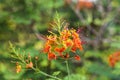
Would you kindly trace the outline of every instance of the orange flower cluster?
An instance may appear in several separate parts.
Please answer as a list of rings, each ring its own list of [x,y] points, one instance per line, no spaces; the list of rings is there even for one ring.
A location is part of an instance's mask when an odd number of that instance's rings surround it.
[[[97,0],[63,0],[65,1],[65,5],[67,5],[68,3],[68,5],[76,3],[74,4],[76,4],[75,7],[77,10],[86,9],[84,8],[90,9],[94,7],[94,2]]]
[[[116,63],[116,62],[120,61],[120,52],[115,52],[115,53],[110,55],[109,58],[109,63],[111,67],[114,67]]]
[[[79,0],[76,6],[76,9],[80,9],[87,8],[92,8],[94,6],[92,2],[91,1],[83,0]]]
[[[77,60],[80,60],[80,56],[76,54],[75,55],[76,50],[80,49],[78,50],[82,51],[83,49],[81,43],[81,41],[77,32],[75,32],[77,31],[73,29],[67,30],[69,29],[65,29],[63,30],[58,34],[60,35],[54,34],[47,37],[47,40],[44,47],[43,52],[44,52],[48,54],[48,58],[49,60],[56,59],[59,57],[65,59],[69,59],[67,58],[73,57]],[[74,56],[70,56],[70,54],[68,53],[72,52]]]

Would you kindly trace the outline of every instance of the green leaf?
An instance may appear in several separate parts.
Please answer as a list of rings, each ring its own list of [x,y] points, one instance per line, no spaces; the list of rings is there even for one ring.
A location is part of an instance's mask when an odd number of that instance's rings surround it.
[[[56,76],[60,74],[61,72],[62,71],[57,71],[52,74],[52,75]]]

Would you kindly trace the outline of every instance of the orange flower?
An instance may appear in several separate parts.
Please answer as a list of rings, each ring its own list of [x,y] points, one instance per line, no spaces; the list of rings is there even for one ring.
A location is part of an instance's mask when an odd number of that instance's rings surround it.
[[[120,61],[120,52],[117,52],[113,54],[113,56],[115,60],[116,61]]]
[[[31,62],[28,64],[26,64],[26,68],[32,68],[33,67],[33,63]]]
[[[79,0],[76,6],[76,9],[79,9],[77,10],[81,9],[79,10],[86,8],[92,8],[94,6],[92,2],[91,1],[83,0]]]
[[[110,55],[109,58],[109,65],[112,67],[114,67],[116,63],[116,62],[120,61],[120,52],[115,52],[115,53]]]
[[[16,73],[19,73],[21,70],[21,65],[17,64],[16,67]]]
[[[56,55],[55,54],[51,52],[52,53],[48,53],[48,60],[56,59]]]
[[[78,47],[81,52],[83,49],[82,45],[78,45],[80,46]]]
[[[72,29],[71,31],[73,39],[79,38],[79,36],[77,32],[75,31],[77,30]]]
[[[65,48],[64,47],[60,48],[56,47],[54,50],[57,52],[61,53],[64,52]]]
[[[81,40],[78,38],[77,38],[73,40],[74,42],[74,47],[77,48],[82,51],[83,49],[81,44]]]
[[[47,53],[50,52],[51,46],[48,44],[46,44],[44,48],[43,52]]]
[[[74,38],[76,39],[73,39],[75,45],[77,46],[81,45],[81,40],[78,38]]]
[[[113,57],[113,55],[110,55],[109,58],[109,62],[111,67],[114,67],[116,62]]]
[[[74,52],[78,49],[77,48],[74,44],[71,50],[73,52]]]
[[[80,56],[76,55],[74,58],[76,58],[74,59],[79,61],[80,60]]]
[[[73,41],[70,39],[65,40],[67,41],[63,41],[63,44],[65,44],[65,47],[71,47],[73,45]]]
[[[63,40],[67,40],[70,35],[71,37],[71,34],[69,30],[63,30],[60,34],[61,36],[62,41]]]
[[[56,35],[53,36],[51,35],[47,37],[48,40],[52,42],[56,41],[57,37]]]
[[[114,67],[116,62],[117,61],[113,60],[111,61],[110,62],[110,66],[113,67]]]
[[[86,2],[85,6],[88,8],[89,8],[93,7],[93,3],[90,2]]]

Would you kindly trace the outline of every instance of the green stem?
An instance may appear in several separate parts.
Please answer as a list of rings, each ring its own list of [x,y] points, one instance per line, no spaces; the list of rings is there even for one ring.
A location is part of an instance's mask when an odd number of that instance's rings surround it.
[[[70,80],[70,72],[68,62],[67,60],[65,61],[68,74],[68,80]]]
[[[63,80],[59,78],[48,74],[44,72],[39,70],[40,69],[32,68],[34,70],[41,74],[54,79],[59,80]]]

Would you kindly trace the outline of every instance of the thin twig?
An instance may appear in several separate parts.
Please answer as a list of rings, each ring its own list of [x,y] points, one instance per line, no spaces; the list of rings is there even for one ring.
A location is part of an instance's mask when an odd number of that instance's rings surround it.
[[[58,80],[63,80],[59,78],[48,74],[42,71],[40,71],[40,70],[33,67],[32,69],[38,73],[39,73],[48,77]]]
[[[77,16],[79,20],[83,23],[85,23],[85,20],[79,11],[80,10],[75,9],[71,4],[69,4],[71,8]],[[86,25],[86,27],[87,27],[90,32],[91,30],[94,34],[98,34],[96,33],[98,32],[89,25]]]

